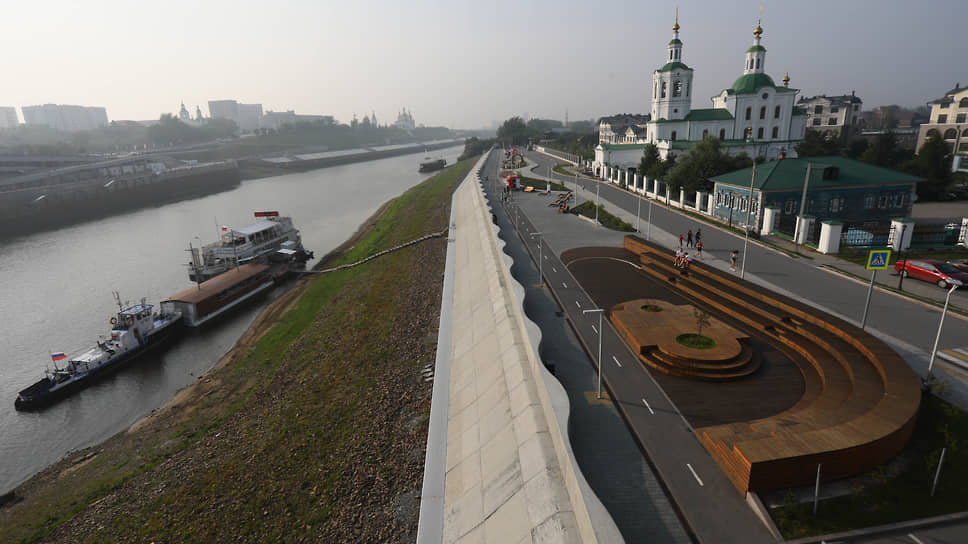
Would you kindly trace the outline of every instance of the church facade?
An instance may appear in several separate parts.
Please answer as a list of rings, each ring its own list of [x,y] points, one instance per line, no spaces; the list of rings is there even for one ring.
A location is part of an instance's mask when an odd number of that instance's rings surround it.
[[[615,116],[602,119],[600,124],[609,123],[609,127],[600,126],[600,140],[593,165],[596,172],[608,167],[629,171],[638,167],[645,145],[651,143],[656,145],[663,160],[667,155],[684,153],[708,136],[718,138],[724,150],[733,156],[743,152],[752,157],[762,156],[769,160],[796,156],[794,146],[804,138],[807,112],[796,106],[797,89],[789,87],[789,74],[779,87],[765,71],[766,49],[760,42],[763,30],[759,23],[755,29],[753,44],[746,52],[743,72],[732,85],[711,98],[713,108],[695,109],[691,108],[694,70],[683,62],[683,43],[679,38],[679,26],[677,18],[673,30],[673,39],[668,43],[665,64],[654,71],[651,108],[647,120],[639,118],[633,126],[614,126]],[[609,134],[625,136],[620,140],[602,137]]]

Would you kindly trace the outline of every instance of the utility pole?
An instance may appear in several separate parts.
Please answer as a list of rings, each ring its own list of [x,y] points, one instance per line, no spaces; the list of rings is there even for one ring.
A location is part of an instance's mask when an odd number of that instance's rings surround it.
[[[806,201],[808,186],[812,165],[808,161],[807,166],[802,195],[798,217],[794,232],[795,251],[799,254],[799,240],[801,235],[800,231],[802,223]]]

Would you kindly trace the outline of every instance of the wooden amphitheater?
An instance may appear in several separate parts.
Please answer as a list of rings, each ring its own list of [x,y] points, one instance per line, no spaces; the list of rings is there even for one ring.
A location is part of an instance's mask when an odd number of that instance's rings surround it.
[[[687,276],[674,266],[670,252],[635,236],[625,237],[625,249],[639,256],[642,272],[714,315],[724,315],[784,354],[796,364],[804,380],[804,394],[792,407],[767,418],[696,428],[697,436],[741,493],[813,484],[820,463],[822,480],[831,480],[867,471],[895,456],[903,448],[914,429],[921,393],[918,379],[903,359],[886,344],[852,324],[698,263],[691,266]],[[680,350],[669,340],[675,320],[658,324],[655,319],[666,312],[648,311],[651,300],[637,300],[614,306],[609,319],[650,369],[695,379],[718,381],[747,378],[758,368],[757,355],[751,352],[747,335],[714,319],[707,329],[722,347],[700,357],[695,349]],[[756,402],[756,399],[734,399],[738,402]]]

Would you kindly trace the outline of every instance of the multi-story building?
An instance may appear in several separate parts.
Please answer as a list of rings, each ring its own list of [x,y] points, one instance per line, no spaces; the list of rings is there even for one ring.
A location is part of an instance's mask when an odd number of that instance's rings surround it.
[[[795,145],[804,138],[807,113],[794,105],[798,89],[789,88],[789,74],[784,78],[782,86],[777,86],[765,70],[765,47],[760,43],[763,30],[759,23],[755,29],[753,44],[746,52],[743,74],[728,88],[712,98],[713,108],[693,110],[691,103],[694,70],[683,63],[683,43],[679,38],[679,24],[676,18],[672,38],[667,47],[666,63],[654,72],[651,113],[643,131],[632,128],[636,143],[630,143],[624,138],[632,138],[627,127],[622,134],[600,124],[600,137],[621,138],[622,144],[600,139],[593,168],[609,166],[631,171],[638,165],[645,143],[655,144],[661,157],[687,151],[708,136],[718,137],[725,152],[735,155],[744,152],[750,156],[763,156],[768,160],[796,156]]]
[[[239,103],[235,100],[210,100],[208,103],[210,118],[221,118],[230,120],[239,125],[240,116],[239,107]]]
[[[235,100],[216,100],[208,102],[210,117],[228,119],[234,122],[242,133],[251,132],[260,129],[263,113],[262,104],[248,104],[240,103]]]
[[[15,107],[0,107],[0,129],[7,128],[14,128],[20,125]]]
[[[950,90],[942,97],[928,103],[931,108],[930,120],[926,123],[921,124],[918,136],[917,149],[920,149],[926,139],[930,136],[935,134],[942,138],[951,153],[958,155],[968,155],[968,87],[961,88],[958,84]]]
[[[842,145],[846,145],[849,138],[860,134],[863,122],[862,111],[862,101],[853,91],[850,95],[832,96],[821,95],[807,98],[802,98],[797,102],[797,106],[807,113],[806,126],[807,130],[819,131],[825,138],[838,140]]]
[[[300,122],[321,122],[324,124],[335,124],[334,116],[324,115],[295,114],[294,110],[289,110],[282,112],[275,112],[270,110],[265,112],[261,119],[261,128],[277,130],[283,125],[288,124],[294,124]]]
[[[71,105],[43,104],[45,105],[26,106],[22,107],[25,124],[29,126],[47,126],[59,131],[70,132],[85,130],[90,130],[109,125],[105,107],[90,107]]]

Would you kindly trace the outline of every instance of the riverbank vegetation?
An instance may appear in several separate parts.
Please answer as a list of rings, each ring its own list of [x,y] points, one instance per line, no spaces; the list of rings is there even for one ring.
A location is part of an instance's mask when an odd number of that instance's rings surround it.
[[[254,326],[212,371],[147,420],[93,448],[71,455],[14,490],[14,503],[0,509],[0,542],[365,542],[414,541],[431,391],[421,372],[434,363],[446,240],[435,238],[356,267],[306,280],[264,312]],[[362,233],[325,259],[324,267],[348,263],[448,226],[450,195],[473,164],[466,160],[431,178],[382,208]]]

